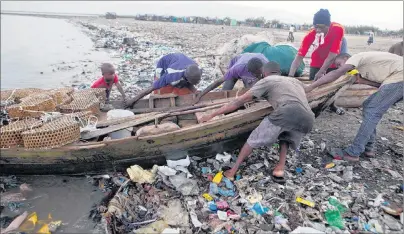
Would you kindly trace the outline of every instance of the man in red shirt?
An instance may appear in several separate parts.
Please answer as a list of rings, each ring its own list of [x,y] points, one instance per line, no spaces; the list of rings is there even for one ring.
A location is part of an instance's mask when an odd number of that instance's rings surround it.
[[[290,77],[294,77],[296,71],[298,67],[307,53],[311,45],[315,46],[311,56],[310,71],[310,80],[316,80],[331,71],[336,69],[334,62],[335,58],[340,52],[342,42],[344,35],[344,30],[343,26],[330,20],[330,12],[326,9],[320,9],[314,16],[313,21],[314,29],[310,30],[303,40],[299,50],[291,66],[289,74]],[[339,109],[333,105],[330,108],[339,114],[343,114],[343,109]]]
[[[126,102],[126,96],[120,83],[119,82],[118,77],[115,73],[115,69],[112,64],[108,63],[103,63],[101,67],[101,71],[103,76],[96,80],[91,86],[91,88],[106,88],[106,101],[108,104],[109,100],[110,92],[113,85],[115,84],[121,94],[123,98],[124,102]]]

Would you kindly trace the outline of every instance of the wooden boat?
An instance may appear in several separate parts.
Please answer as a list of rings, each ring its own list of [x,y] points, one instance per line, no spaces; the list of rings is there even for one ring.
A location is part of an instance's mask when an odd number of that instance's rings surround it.
[[[136,164],[147,166],[154,164],[164,163],[166,158],[171,159],[178,159],[186,155],[203,157],[211,156],[224,151],[231,151],[242,146],[249,134],[272,109],[270,105],[265,101],[256,102],[249,104],[237,111],[226,115],[216,120],[198,124],[194,113],[218,108],[238,95],[244,94],[245,90],[212,92],[203,97],[200,104],[191,107],[194,95],[178,96],[155,96],[148,99],[141,99],[132,110],[137,113],[143,113],[143,122],[136,120],[127,121],[122,123],[105,122],[98,125],[100,127],[123,129],[134,125],[133,121],[144,124],[160,121],[164,117],[177,116],[179,122],[183,122],[182,128],[168,133],[142,137],[134,136],[122,139],[105,141],[82,142],[51,149],[39,149],[31,150],[20,148],[1,149],[0,165],[2,174],[91,174],[117,170],[121,171],[131,165]],[[341,93],[348,87],[348,79],[339,79],[333,83],[317,88],[307,95],[311,107],[317,115],[332,102]],[[120,103],[115,103],[117,107]]]

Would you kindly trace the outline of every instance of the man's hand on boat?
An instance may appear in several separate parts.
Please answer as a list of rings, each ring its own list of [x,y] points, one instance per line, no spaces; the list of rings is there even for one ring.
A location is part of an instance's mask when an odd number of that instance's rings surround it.
[[[208,114],[209,115],[205,115],[201,117],[199,121],[201,122],[199,123],[202,123],[210,121],[213,117],[212,115]]]
[[[304,88],[305,92],[308,93],[310,92],[315,88],[310,85],[305,85]]]

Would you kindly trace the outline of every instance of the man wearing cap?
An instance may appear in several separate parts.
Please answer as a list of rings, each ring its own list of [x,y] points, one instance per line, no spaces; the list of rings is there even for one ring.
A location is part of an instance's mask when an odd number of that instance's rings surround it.
[[[202,70],[198,66],[195,61],[185,55],[181,53],[172,53],[164,56],[158,61],[153,85],[149,88],[142,91],[135,97],[128,102],[127,107],[132,107],[140,99],[154,91],[155,91],[155,94],[164,94],[173,93],[179,95],[184,95],[197,92],[197,90],[194,86],[198,84],[201,80]]]
[[[244,53],[233,58],[230,62],[228,69],[223,78],[217,80],[210,85],[203,91],[199,94],[195,101],[196,104],[205,94],[218,87],[224,82],[222,90],[232,90],[239,78],[242,80],[245,88],[251,88],[259,79],[263,78],[263,71],[262,69],[264,64],[268,63],[268,59],[264,55],[260,53]]]
[[[305,88],[306,93],[321,85],[332,82],[336,80],[348,72],[355,71],[356,83],[369,85],[379,88],[377,92],[368,97],[363,103],[363,120],[355,138],[352,144],[348,147],[344,149],[331,149],[330,154],[336,159],[343,159],[349,161],[359,161],[359,156],[362,154],[367,157],[371,157],[375,155],[373,147],[376,136],[376,129],[377,125],[383,116],[392,105],[403,99],[403,57],[387,52],[371,51],[369,52],[362,52],[351,56],[348,54],[341,54],[336,57],[335,63],[338,67],[338,69],[327,74]]]
[[[314,29],[310,30],[303,40],[297,55],[292,63],[289,75],[290,77],[294,77],[296,70],[306,55],[311,45],[314,45],[314,51],[312,52],[310,66],[310,80],[316,80],[331,71],[337,69],[333,62],[337,55],[340,54],[341,47],[344,41],[343,50],[347,53],[346,41],[343,40],[344,34],[344,29],[342,25],[331,21],[329,11],[326,9],[320,9],[314,16],[313,21]],[[332,104],[331,108],[340,115],[344,113],[343,109],[339,109]]]

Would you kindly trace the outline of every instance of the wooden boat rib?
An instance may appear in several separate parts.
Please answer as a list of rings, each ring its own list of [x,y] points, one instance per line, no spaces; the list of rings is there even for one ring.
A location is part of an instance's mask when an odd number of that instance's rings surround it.
[[[272,111],[272,107],[266,102],[256,102],[248,107],[229,114],[216,120],[205,123],[188,126],[172,132],[142,137],[134,136],[124,139],[66,145],[60,148],[27,150],[23,148],[17,148],[1,149],[0,165],[2,174],[86,174],[99,173],[105,171],[123,170],[133,164],[148,166],[165,162],[166,158],[171,159],[178,159],[186,155],[203,157],[214,155],[220,152],[233,150],[241,147],[252,130],[259,125],[260,121]],[[195,114],[188,112],[194,97],[193,95],[182,96],[156,97],[141,100],[135,105],[134,110],[144,109],[146,113],[160,114],[155,110],[161,110],[168,107],[172,108],[170,112],[176,114],[179,120],[187,119],[196,120]],[[346,79],[340,79],[333,83],[319,88],[307,95],[311,108],[318,113],[326,107],[326,103],[336,98],[335,94],[350,82]],[[233,91],[212,92],[203,97],[199,109],[192,108],[196,111],[220,103],[228,102],[238,95],[242,94],[247,90]],[[101,126],[117,126],[119,122],[113,121],[105,123]],[[120,103],[115,103],[118,107]]]

